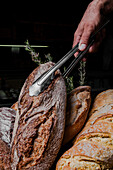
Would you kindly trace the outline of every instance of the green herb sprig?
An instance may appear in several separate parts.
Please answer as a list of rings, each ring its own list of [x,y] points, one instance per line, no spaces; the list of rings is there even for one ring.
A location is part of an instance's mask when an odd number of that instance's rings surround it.
[[[25,43],[26,45],[25,46],[25,50],[29,52],[31,56],[33,62],[34,62],[38,65],[45,63],[49,61],[52,61],[53,59],[50,54],[51,53],[45,54],[45,59],[43,62],[42,59],[39,55],[39,53],[36,53],[34,49],[30,46],[28,39]]]
[[[34,62],[38,65],[45,63],[49,61],[52,61],[53,59],[50,53],[46,54],[45,57],[44,61],[42,61],[41,56],[40,58],[39,53],[36,53],[34,49],[30,46],[28,39],[25,43],[26,45],[25,46],[25,50],[29,52],[31,56],[33,62]],[[74,89],[73,78],[73,76],[69,77],[66,77],[65,81],[67,89],[67,93],[68,93]],[[65,66],[64,68],[64,72],[66,70]]]
[[[80,66],[78,70],[79,70],[79,74],[80,78],[79,81],[79,85],[82,86],[85,84],[86,74],[86,61],[82,60],[80,62]]]

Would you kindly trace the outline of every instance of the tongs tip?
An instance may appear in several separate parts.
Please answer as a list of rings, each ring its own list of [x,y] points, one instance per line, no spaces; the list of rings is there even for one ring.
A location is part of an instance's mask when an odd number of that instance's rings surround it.
[[[32,84],[29,88],[29,96],[32,96],[30,97],[34,96],[38,96],[38,95],[41,91],[41,86],[36,83]]]

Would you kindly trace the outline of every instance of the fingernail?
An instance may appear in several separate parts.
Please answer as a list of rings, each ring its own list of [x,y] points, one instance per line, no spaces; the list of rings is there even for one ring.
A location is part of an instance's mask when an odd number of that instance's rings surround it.
[[[84,50],[86,48],[86,44],[80,44],[79,49],[80,50]]]

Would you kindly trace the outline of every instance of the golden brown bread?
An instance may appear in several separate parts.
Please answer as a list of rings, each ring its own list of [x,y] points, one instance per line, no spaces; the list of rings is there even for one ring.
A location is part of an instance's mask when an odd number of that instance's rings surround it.
[[[12,143],[12,151],[11,155],[12,165],[12,169],[34,169],[47,170],[50,168],[54,161],[61,146],[62,141],[64,132],[65,122],[66,99],[66,90],[65,83],[63,79],[59,70],[55,72],[55,78],[49,86],[49,87],[37,96],[29,97],[29,88],[36,79],[53,66],[53,63],[49,62],[50,63],[42,64],[33,71],[26,80],[22,89],[19,96],[18,103],[12,106],[16,110],[16,118],[13,132]]]
[[[89,116],[89,119],[83,129],[78,135],[73,146],[67,151],[63,154],[57,164],[56,169],[58,170],[73,169],[71,170],[78,169],[76,170],[87,169],[91,170],[94,169],[102,170],[105,169],[113,169],[113,90],[111,89],[101,93],[97,96],[95,100]]]
[[[86,120],[89,110],[91,102],[91,90],[90,86],[80,86],[76,88],[71,92],[69,94],[67,97],[67,103],[66,120],[66,124],[65,131],[64,135],[63,144],[65,144],[71,140],[82,128]]]

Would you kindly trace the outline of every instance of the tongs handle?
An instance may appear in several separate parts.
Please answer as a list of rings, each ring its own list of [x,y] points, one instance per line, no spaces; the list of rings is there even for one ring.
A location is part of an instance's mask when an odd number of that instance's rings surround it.
[[[79,42],[75,47],[74,47],[62,58],[51,68],[37,79],[32,85],[31,87],[30,85],[29,91],[29,95],[32,96],[36,96],[42,92],[49,83],[49,80],[52,80],[54,76],[53,75],[57,69],[58,69],[69,59],[70,59],[71,56],[74,56],[72,55],[78,51]],[[89,43],[89,44],[85,50],[81,52],[79,52],[78,56],[73,61],[67,69],[63,75],[64,79],[67,76],[78,62],[78,61],[82,59],[84,55],[88,50],[92,44],[93,44],[95,35],[107,25],[110,21],[109,19],[108,21],[103,24],[91,37]]]
[[[89,43],[85,50],[80,52],[79,53],[77,57],[76,57],[65,71],[63,74],[63,77],[66,78],[70,73],[77,63],[82,59],[85,54],[86,52],[87,54],[87,52],[91,46],[94,42],[95,35],[103,29],[110,21],[111,20],[107,20],[99,29],[98,28],[96,32],[95,30],[95,32],[90,38]],[[79,42],[77,45],[79,46]]]
[[[39,80],[38,78],[38,84],[40,85],[45,82],[48,78],[48,77],[52,75],[52,73],[56,71],[58,69],[68,60],[69,60],[72,55],[78,51],[78,49],[79,43],[73,47],[66,55],[62,58],[48,71],[42,76],[41,76]],[[99,31],[108,24],[109,20],[104,24],[101,26],[103,27],[101,27],[91,36],[90,40],[92,40]]]
[[[65,71],[62,76],[64,77],[62,78],[66,78],[70,73],[78,62],[82,59],[89,49],[93,43],[94,42],[94,38],[89,44],[86,49],[82,52],[83,51],[79,52],[79,53],[77,57],[76,57]]]

